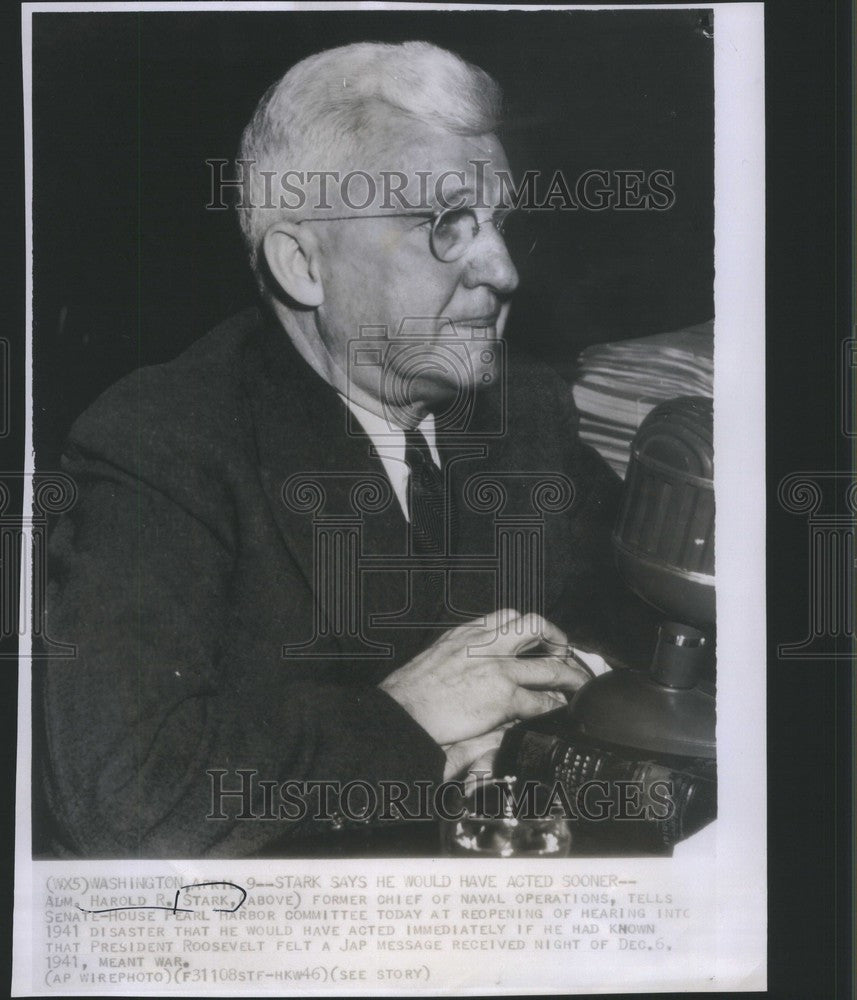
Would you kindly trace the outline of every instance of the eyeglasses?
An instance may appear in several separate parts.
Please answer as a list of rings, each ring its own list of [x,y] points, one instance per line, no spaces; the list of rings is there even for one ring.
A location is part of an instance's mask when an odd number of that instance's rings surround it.
[[[515,212],[510,209],[496,210],[489,219],[479,222],[474,209],[463,207],[445,209],[439,212],[420,211],[373,214],[359,214],[337,217],[316,217],[299,220],[297,224],[315,221],[344,221],[360,219],[397,218],[424,218],[431,223],[429,234],[429,243],[432,254],[441,262],[454,262],[465,254],[482,228],[489,224],[503,237],[509,249],[509,231],[527,213]],[[524,252],[529,256],[535,245],[535,239],[530,240],[524,239],[524,244],[531,244]]]

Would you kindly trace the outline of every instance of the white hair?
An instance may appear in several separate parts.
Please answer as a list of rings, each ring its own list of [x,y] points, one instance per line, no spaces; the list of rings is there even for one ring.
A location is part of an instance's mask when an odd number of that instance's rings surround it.
[[[265,207],[264,170],[273,172],[367,168],[389,144],[390,125],[420,122],[458,135],[482,135],[495,131],[500,119],[501,93],[497,84],[485,71],[430,43],[416,41],[397,44],[363,42],[323,51],[299,62],[265,92],[242,136],[239,153],[247,181],[243,206],[239,205],[239,219],[254,271],[259,275],[258,251],[264,234],[276,219],[288,216],[290,210],[279,207],[280,188],[274,188],[278,208]]]

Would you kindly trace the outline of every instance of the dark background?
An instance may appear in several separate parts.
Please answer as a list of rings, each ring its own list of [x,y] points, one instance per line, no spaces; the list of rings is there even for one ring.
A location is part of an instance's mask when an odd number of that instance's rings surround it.
[[[767,0],[765,74],[766,107],[767,307],[768,663],[744,663],[746,670],[768,669],[769,987],[766,996],[788,1000],[844,1000],[853,996],[855,951],[853,946],[854,868],[854,664],[847,661],[781,661],[776,644],[804,637],[810,605],[806,519],[784,511],[775,499],[782,477],[799,470],[854,470],[854,439],[842,435],[845,373],[841,363],[843,340],[854,335],[854,122],[853,81],[855,21],[851,0]],[[0,330],[10,341],[10,435],[1,440],[4,482],[11,484],[10,519],[20,510],[20,481],[13,478],[24,465],[24,389],[26,377],[24,161],[21,62],[20,11],[11,3],[0,9],[0,79],[6,99],[0,103],[0,124],[9,152],[0,159],[2,259],[8,294],[0,297]],[[9,983],[11,960],[17,683],[11,661],[0,664],[0,745],[6,778],[0,829],[5,866],[0,885],[0,960]],[[713,999],[727,994],[657,994],[661,997]],[[58,200],[62,217],[75,212],[73,196]],[[89,92],[75,113],[83,115],[98,95]],[[604,60],[602,77],[622,69]],[[543,62],[535,57],[534,78],[539,79]],[[14,634],[2,648],[14,652]]]
[[[166,361],[224,318],[255,299],[234,212],[206,210],[212,184],[206,158],[234,158],[240,134],[263,91],[291,65],[312,52],[355,41],[425,39],[453,50],[493,74],[507,97],[504,141],[514,170],[543,170],[542,194],[555,169],[562,169],[570,184],[586,169],[673,170],[676,202],[669,211],[543,212],[534,265],[516,298],[507,338],[568,371],[581,347],[594,341],[644,335],[706,320],[713,315],[713,53],[709,14],[696,11],[575,13],[377,12],[258,14],[36,14],[34,22],[34,279],[37,454],[44,468],[54,465],[71,421],[108,385],[136,366]]]

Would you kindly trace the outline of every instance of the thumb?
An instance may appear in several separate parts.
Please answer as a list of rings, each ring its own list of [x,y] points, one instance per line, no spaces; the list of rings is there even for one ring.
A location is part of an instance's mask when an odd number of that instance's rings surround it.
[[[459,776],[468,768],[472,769],[489,771],[497,750],[501,743],[506,730],[511,724],[507,724],[476,737],[461,741],[444,748],[447,756],[447,762],[444,773],[444,781],[451,780]],[[487,766],[481,766],[482,758],[489,762]],[[475,762],[480,762],[480,767],[476,769]]]

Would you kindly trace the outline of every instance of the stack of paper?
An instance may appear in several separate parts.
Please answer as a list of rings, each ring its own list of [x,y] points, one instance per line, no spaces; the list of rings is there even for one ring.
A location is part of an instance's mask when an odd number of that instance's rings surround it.
[[[630,456],[630,444],[642,420],[659,403],[678,396],[691,395],[713,396],[713,320],[692,327],[646,337],[590,346],[579,357],[579,371],[573,387],[573,395],[580,414],[580,433],[583,440],[597,449],[620,476],[624,478]]]

